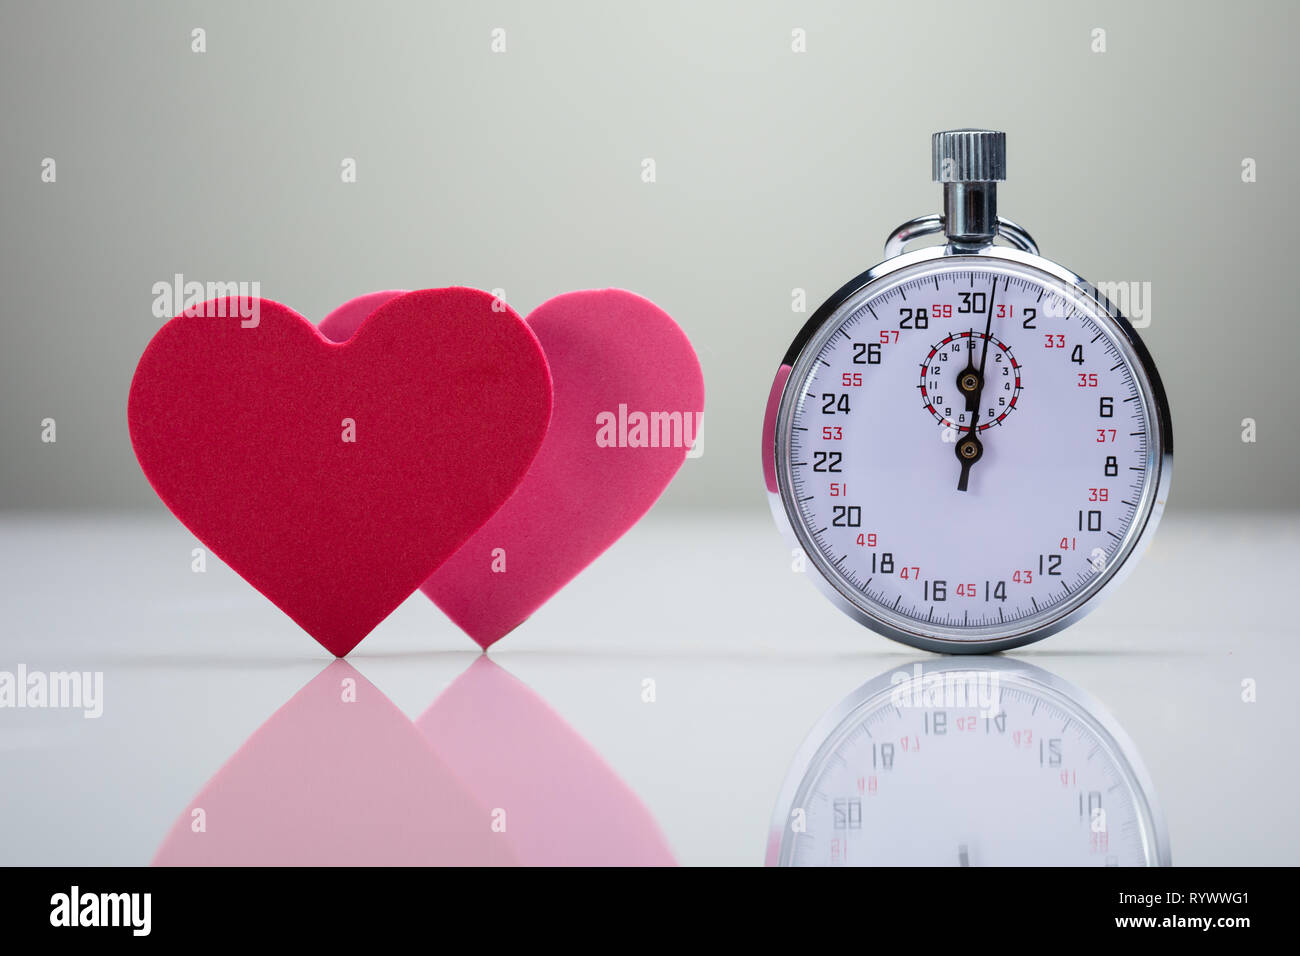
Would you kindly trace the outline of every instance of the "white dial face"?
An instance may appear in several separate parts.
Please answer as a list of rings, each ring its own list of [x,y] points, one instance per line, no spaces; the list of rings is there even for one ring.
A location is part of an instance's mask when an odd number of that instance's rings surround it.
[[[1007,672],[948,670],[950,696],[932,673],[887,686],[858,703],[827,735],[789,797],[777,810],[777,823],[782,829],[778,863],[797,866],[874,865],[966,866],[1039,865],[1147,866],[1162,862],[1150,796],[1122,746],[1094,715],[1066,694]],[[991,683],[994,706],[974,702]]]
[[[1071,285],[1026,264],[983,257],[952,257],[905,268],[877,280],[848,298],[810,341],[789,378],[778,432],[782,494],[797,535],[813,564],[845,598],[894,637],[972,644],[1033,633],[1071,613],[1103,585],[1127,556],[1151,512],[1161,458],[1151,387],[1131,346],[1110,316]]]

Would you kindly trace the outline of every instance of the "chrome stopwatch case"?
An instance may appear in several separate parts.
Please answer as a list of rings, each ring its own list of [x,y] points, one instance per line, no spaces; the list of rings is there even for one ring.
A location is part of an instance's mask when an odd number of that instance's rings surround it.
[[[769,866],[1002,866],[1169,866],[1171,845],[1152,782],[1132,741],[1105,708],[1082,691],[1042,669],[1009,658],[957,659],[909,664],[873,679],[826,714],[809,734],[791,766],[773,814],[766,859]]]
[[[771,389],[762,439],[764,477],[775,519],[806,558],[807,572],[843,611],[886,637],[935,652],[988,652],[1021,645],[1055,633],[1087,612],[1131,567],[1157,527],[1173,469],[1169,405],[1152,360],[1130,323],[1095,286],[1039,254],[1029,233],[996,212],[996,182],[1005,179],[1005,134],[980,129],[934,134],[934,179],[944,184],[944,213],[907,222],[888,238],[885,261],[847,283],[816,311],[789,348]],[[945,232],[947,244],[904,254],[904,245],[914,237]]]

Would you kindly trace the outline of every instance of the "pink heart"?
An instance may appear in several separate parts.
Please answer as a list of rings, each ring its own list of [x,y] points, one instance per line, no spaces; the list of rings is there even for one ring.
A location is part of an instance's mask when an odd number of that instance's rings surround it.
[[[552,418],[541,447],[522,482],[504,506],[426,580],[420,589],[485,649],[516,627],[631,528],[653,505],[684,462],[691,440],[698,437],[704,399],[703,377],[691,343],[672,318],[648,300],[629,292],[611,289],[574,292],[555,297],[535,309],[525,320],[540,342],[549,364],[554,392]],[[321,333],[334,341],[346,341],[374,304],[345,305],[321,322]],[[630,447],[637,438],[636,415],[645,415],[654,426],[643,437],[663,440],[658,447]],[[602,447],[597,436],[613,437],[615,447]],[[598,423],[612,421],[614,427],[602,430]]]

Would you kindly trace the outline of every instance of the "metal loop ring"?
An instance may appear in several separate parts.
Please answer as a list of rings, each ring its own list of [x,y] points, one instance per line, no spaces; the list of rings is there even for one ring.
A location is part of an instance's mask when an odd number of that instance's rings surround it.
[[[945,231],[945,220],[943,215],[933,214],[908,221],[894,230],[889,237],[885,245],[885,255],[887,259],[902,254],[907,243],[915,239]],[[1035,242],[1025,229],[1009,219],[998,216],[998,234],[1015,247],[1034,255],[1038,255],[1039,251]]]

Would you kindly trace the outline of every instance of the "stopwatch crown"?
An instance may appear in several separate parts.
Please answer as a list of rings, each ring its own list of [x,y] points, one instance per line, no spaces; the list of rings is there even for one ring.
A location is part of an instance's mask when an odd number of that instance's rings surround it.
[[[932,155],[933,181],[941,183],[969,183],[1006,181],[1006,137],[1004,132],[980,129],[959,129],[934,133],[932,139]]]

